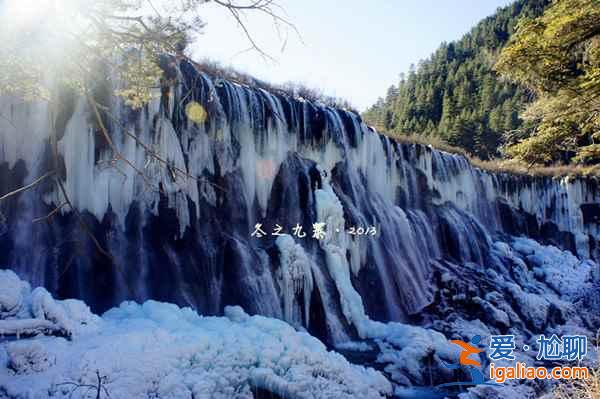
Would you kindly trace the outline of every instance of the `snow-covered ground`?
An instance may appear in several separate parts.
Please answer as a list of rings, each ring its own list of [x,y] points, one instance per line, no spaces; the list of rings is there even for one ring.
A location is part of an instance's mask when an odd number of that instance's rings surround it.
[[[321,342],[306,333],[299,332],[284,322],[259,316],[249,316],[239,307],[227,307],[224,317],[202,317],[189,308],[180,308],[175,305],[150,301],[141,305],[128,301],[98,317],[91,313],[85,304],[77,300],[55,301],[43,287],[30,291],[29,286],[10,271],[0,271],[0,329],[6,334],[23,333],[30,335],[39,332],[60,334],[65,337],[39,336],[4,342],[0,346],[0,397],[55,398],[72,397],[96,398],[99,376],[101,380],[101,397],[120,398],[253,398],[252,390],[261,389],[289,398],[380,398],[391,392],[392,386],[378,371],[350,364],[341,354],[329,352]],[[21,326],[26,320],[27,328]]]
[[[395,392],[400,397],[418,397],[434,391],[418,388],[454,380],[457,376],[443,364],[456,362],[459,348],[449,344],[448,339],[469,339],[476,334],[485,337],[507,331],[532,347],[539,332],[594,335],[600,307],[599,265],[592,261],[579,259],[568,252],[524,238],[513,237],[506,242],[492,242],[491,260],[487,268],[471,264],[440,264],[440,295],[431,309],[432,322],[418,326],[373,321],[368,316],[348,276],[350,266],[340,259],[328,266],[347,272],[336,276],[337,288],[356,301],[348,301],[346,314],[364,340],[342,343],[336,348],[341,351],[371,352],[386,374],[348,362],[341,354],[330,351],[317,339],[280,320],[246,314],[240,307],[226,307],[224,317],[203,317],[191,309],[154,301],[143,303],[125,302],[101,316],[94,315],[83,302],[76,300],[55,300],[43,287],[32,289],[13,272],[0,270],[0,333],[7,338],[0,340],[0,398],[96,398],[99,389],[102,398],[254,398],[257,391],[277,394],[284,398],[383,398]],[[290,296],[304,283],[306,292],[313,289],[306,254],[288,238],[277,243],[290,254],[282,279]],[[517,398],[549,390],[542,382],[536,387],[515,382],[498,387],[478,387],[461,396],[468,399],[494,397]],[[532,363],[531,354],[519,353],[519,360]],[[589,361],[596,360],[595,351],[590,347]],[[330,246],[343,244],[329,241]]]

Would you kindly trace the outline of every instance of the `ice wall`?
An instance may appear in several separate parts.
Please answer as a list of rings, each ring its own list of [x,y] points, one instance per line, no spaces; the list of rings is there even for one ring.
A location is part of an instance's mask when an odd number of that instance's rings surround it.
[[[127,298],[164,300],[192,306],[207,314],[220,314],[226,305],[242,305],[248,312],[283,318],[331,341],[341,341],[361,332],[363,319],[406,321],[431,304],[437,287],[432,278],[432,263],[442,260],[485,267],[491,262],[492,243],[508,235],[523,235],[567,249],[584,258],[599,259],[600,193],[597,179],[557,179],[488,173],[473,167],[465,158],[420,145],[397,143],[367,127],[356,114],[206,76],[184,61],[177,70],[178,78],[168,97],[158,98],[142,110],[132,111],[113,98],[105,120],[112,142],[131,165],[118,158],[105,141],[87,104],[78,98],[60,116],[51,114],[45,104],[22,104],[12,98],[0,98],[0,194],[27,183],[46,172],[50,163],[48,139],[52,126],[59,126],[59,178],[90,231],[111,257],[100,254],[67,205],[51,221],[31,222],[66,201],[51,180],[35,189],[0,204],[0,267],[11,267],[34,284],[44,286],[60,297],[79,297],[101,311]],[[209,117],[201,124],[188,119],[185,110],[192,101],[204,107]],[[319,241],[311,238],[312,223],[329,222],[329,239]],[[345,233],[353,227],[376,227],[376,236],[352,236]],[[269,235],[260,239],[250,235],[258,222]],[[301,239],[290,234],[299,223],[309,235]],[[280,224],[287,236],[279,239],[269,234]]]

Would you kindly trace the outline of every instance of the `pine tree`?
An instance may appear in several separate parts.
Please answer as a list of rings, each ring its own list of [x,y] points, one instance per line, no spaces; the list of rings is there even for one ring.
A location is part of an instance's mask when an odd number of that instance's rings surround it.
[[[502,52],[496,68],[510,78],[531,88],[538,98],[522,115],[534,127],[523,131],[526,138],[508,146],[507,154],[528,163],[552,163],[566,160],[584,164],[600,164],[600,65],[600,2],[596,0],[556,0],[539,18],[521,20],[517,31],[510,43]],[[518,123],[513,104],[507,101],[504,128],[515,127]]]
[[[463,146],[469,151],[483,158],[499,156],[499,145],[506,128],[513,130],[520,127],[522,122],[514,113],[530,100],[516,84],[500,80],[498,75],[492,68],[499,51],[508,41],[515,28],[518,19],[522,16],[540,16],[551,0],[519,0],[511,5],[498,10],[496,14],[483,20],[461,39],[455,42],[443,43],[429,58],[410,68],[406,75],[402,75],[397,85],[390,88],[397,95],[385,97],[384,104],[377,104],[362,115],[365,121],[377,127],[381,126],[381,117],[373,108],[384,109],[391,114],[392,123],[387,126],[388,132],[395,134],[416,134],[427,135],[433,130],[435,135]],[[490,115],[495,109],[494,126],[490,126]],[[509,99],[512,109],[501,107]],[[460,117],[461,121],[458,125],[459,114],[469,111]],[[464,137],[475,133],[478,137]]]

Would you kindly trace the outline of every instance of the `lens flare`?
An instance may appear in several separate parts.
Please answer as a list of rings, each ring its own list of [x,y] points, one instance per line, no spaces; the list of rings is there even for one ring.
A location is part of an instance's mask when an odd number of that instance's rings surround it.
[[[190,102],[186,107],[185,111],[188,119],[197,124],[201,124],[205,122],[208,116],[206,111],[203,106],[196,102]]]

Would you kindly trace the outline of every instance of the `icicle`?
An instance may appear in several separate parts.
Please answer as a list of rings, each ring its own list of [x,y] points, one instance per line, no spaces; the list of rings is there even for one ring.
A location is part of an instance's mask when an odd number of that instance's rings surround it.
[[[326,224],[326,237],[318,242],[326,255],[326,261],[330,274],[336,285],[340,298],[342,311],[348,322],[354,324],[360,336],[365,338],[369,320],[366,315],[361,296],[352,285],[350,275],[350,266],[346,258],[346,253],[348,246],[348,239],[345,233],[345,223],[342,205],[324,175],[323,188],[315,191],[317,214],[317,220]]]
[[[298,295],[302,293],[304,302],[304,323],[307,328],[309,326],[310,312],[310,299],[314,285],[311,267],[311,262],[301,245],[295,243],[292,237],[288,235],[284,235],[277,238],[276,244],[280,252],[280,268],[277,273],[280,286],[282,293],[284,305],[284,319],[289,322],[293,322],[293,306]]]

